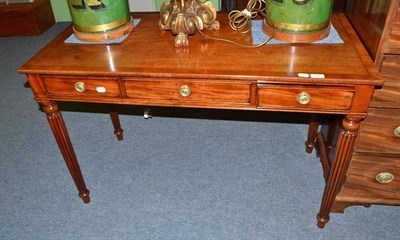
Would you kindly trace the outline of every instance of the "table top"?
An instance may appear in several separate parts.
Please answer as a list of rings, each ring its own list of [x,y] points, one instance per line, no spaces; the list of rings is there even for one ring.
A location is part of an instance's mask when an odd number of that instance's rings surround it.
[[[252,49],[242,47],[223,42],[208,40],[198,33],[189,36],[189,47],[174,47],[175,36],[169,31],[161,30],[158,25],[159,17],[158,13],[133,13],[134,19],[140,19],[140,23],[136,26],[124,42],[120,44],[101,45],[67,44],[63,42],[73,33],[70,26],[59,35],[37,54],[19,69],[20,73],[35,74],[48,74],[104,76],[139,77],[159,77],[197,79],[214,79],[255,80],[259,82],[271,82],[275,81],[302,84],[319,84],[346,85],[350,84],[373,85],[382,85],[383,81],[351,26],[343,14],[333,14],[331,21],[344,42],[340,44],[271,44]],[[251,45],[252,39],[251,33],[244,34],[233,30],[229,27],[226,13],[218,13],[219,30],[203,30],[208,36],[226,38]],[[298,73],[318,73],[326,75],[324,79],[298,78]]]

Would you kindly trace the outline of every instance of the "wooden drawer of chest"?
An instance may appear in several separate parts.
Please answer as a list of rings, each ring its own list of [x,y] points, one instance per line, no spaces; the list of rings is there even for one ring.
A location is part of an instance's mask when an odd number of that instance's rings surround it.
[[[43,81],[46,87],[47,93],[50,95],[60,95],[64,96],[71,95],[69,96],[92,97],[119,97],[120,93],[118,84],[117,79],[81,78],[72,78],[64,77],[66,78],[52,77],[42,77]]]
[[[398,7],[396,12],[396,16],[394,22],[390,31],[388,42],[386,48],[387,46],[386,52],[394,54],[398,54],[400,51],[400,7]]]
[[[392,157],[368,155],[354,155],[347,176],[346,181],[342,190],[338,196],[337,199],[350,201],[355,199],[372,203],[391,204],[400,205],[400,154],[396,157]],[[382,182],[378,182],[377,177],[379,175],[378,179]],[[393,175],[394,179],[390,179]]]
[[[350,109],[354,93],[354,89],[335,87],[319,87],[280,85],[274,85],[260,84],[258,87],[258,107],[263,108],[297,109],[316,110],[346,110]]]
[[[216,103],[248,104],[250,100],[250,82],[230,81],[194,80],[177,80],[173,81],[169,80],[155,80],[125,79],[124,84],[128,98],[142,99],[147,100],[151,99],[160,101],[180,103],[187,102],[202,102],[211,104]]]
[[[400,109],[380,109],[372,108],[368,114],[368,116],[363,125],[360,135],[356,150],[358,152],[370,152],[393,153],[400,153]]]
[[[388,55],[383,57],[383,61],[381,67],[381,72],[384,77],[384,86],[380,89],[375,90],[373,99],[371,103],[371,107],[400,108],[400,75],[399,77],[400,69],[400,55]]]

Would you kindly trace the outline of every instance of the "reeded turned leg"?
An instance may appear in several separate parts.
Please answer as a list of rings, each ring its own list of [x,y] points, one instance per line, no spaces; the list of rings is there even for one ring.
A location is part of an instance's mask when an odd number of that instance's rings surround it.
[[[334,201],[337,194],[340,190],[343,184],[345,176],[347,172],[355,145],[355,141],[357,137],[359,127],[363,118],[347,116],[342,122],[342,127],[339,133],[334,159],[331,166],[328,177],[323,197],[321,204],[320,210],[317,216],[318,222],[317,226],[320,228],[324,228],[325,224],[330,220],[329,213],[331,212]]]
[[[52,101],[44,101],[46,102],[41,102],[43,109],[47,116],[48,121],[54,136],[70,173],[72,177],[79,192],[79,195],[82,199],[84,203],[90,203],[89,191],[86,187],[83,176],[72,145],[62,116],[60,111],[59,111],[57,103]]]
[[[112,122],[112,123],[114,127],[114,133],[119,141],[123,140],[123,129],[121,129],[119,117],[119,115],[117,111],[115,106],[113,105],[109,105],[109,112]]]
[[[319,120],[319,116],[316,114],[312,114],[312,116],[309,125],[308,135],[307,139],[305,143],[306,147],[306,152],[310,154],[311,154],[313,149],[315,146],[318,130],[320,124]]]

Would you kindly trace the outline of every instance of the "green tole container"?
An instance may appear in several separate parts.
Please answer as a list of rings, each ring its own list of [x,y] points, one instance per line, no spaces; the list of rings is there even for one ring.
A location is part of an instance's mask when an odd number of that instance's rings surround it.
[[[313,39],[316,38],[321,38],[325,37],[329,34],[330,20],[332,10],[333,0],[266,0],[266,14],[267,16],[266,21],[269,26],[276,29],[278,38],[279,37],[285,36],[289,38],[293,34],[294,41],[304,39],[309,39],[314,41],[319,39]]]
[[[111,38],[115,38],[119,37],[132,29],[131,19],[128,0],[68,0],[69,7],[76,37],[82,40],[95,41],[108,40]]]

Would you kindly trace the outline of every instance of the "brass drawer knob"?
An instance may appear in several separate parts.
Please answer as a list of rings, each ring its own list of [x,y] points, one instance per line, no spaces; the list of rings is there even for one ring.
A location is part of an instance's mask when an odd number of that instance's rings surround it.
[[[394,179],[394,175],[390,173],[379,173],[375,178],[377,182],[384,184],[386,184],[392,182]]]
[[[298,103],[303,104],[301,105],[305,105],[308,104],[311,100],[311,95],[309,93],[305,92],[300,92],[302,93],[298,94],[297,99]]]
[[[398,127],[394,130],[394,133],[396,137],[400,137],[400,126]]]
[[[75,85],[75,90],[78,92],[84,92],[86,90],[84,82],[76,82]]]
[[[190,96],[191,92],[191,90],[189,86],[185,85],[184,85],[179,88],[179,92],[182,97],[186,97]]]

